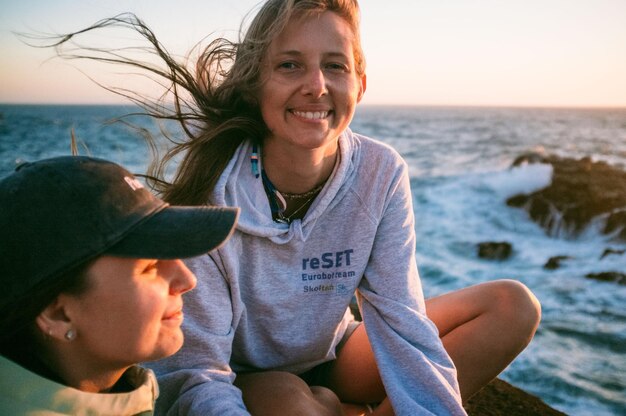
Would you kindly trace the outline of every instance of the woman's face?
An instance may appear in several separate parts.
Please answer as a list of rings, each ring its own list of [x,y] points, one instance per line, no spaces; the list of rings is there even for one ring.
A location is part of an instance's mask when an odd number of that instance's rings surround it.
[[[182,294],[195,286],[196,278],[181,260],[160,260],[136,259],[102,256],[87,270],[88,289],[79,295],[60,295],[67,297],[65,312],[77,334],[76,339],[71,342],[79,344],[80,350],[86,352],[82,360],[90,360],[96,366],[111,368],[162,358],[174,354],[183,344],[183,335],[180,327],[183,320],[182,309],[183,305]]]
[[[271,132],[265,143],[273,141],[283,146],[313,149],[330,146],[334,150],[339,135],[350,124],[355,108],[365,89],[365,78],[356,74],[353,44],[353,32],[348,23],[332,11],[317,15],[292,19],[284,31],[271,42],[261,70],[262,82],[259,99],[263,119]]]

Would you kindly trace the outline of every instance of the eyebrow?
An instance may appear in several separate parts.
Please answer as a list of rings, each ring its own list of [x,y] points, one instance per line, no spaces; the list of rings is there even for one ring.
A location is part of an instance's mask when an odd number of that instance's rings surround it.
[[[304,54],[300,51],[296,50],[288,50],[284,51],[280,51],[273,55],[275,56],[301,56]],[[348,56],[345,53],[341,52],[325,52],[322,56],[329,57],[335,57],[346,58],[347,60]]]

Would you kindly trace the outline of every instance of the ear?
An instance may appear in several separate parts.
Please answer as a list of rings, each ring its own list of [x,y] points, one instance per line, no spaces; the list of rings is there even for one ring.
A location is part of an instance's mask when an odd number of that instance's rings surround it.
[[[366,74],[363,74],[360,78],[360,88],[357,99],[357,103],[360,102],[366,90],[367,82],[367,78]]]
[[[40,331],[45,335],[54,339],[65,341],[65,334],[71,327],[71,321],[68,317],[65,310],[65,305],[61,296],[59,296],[52,302],[36,317],[35,322]]]

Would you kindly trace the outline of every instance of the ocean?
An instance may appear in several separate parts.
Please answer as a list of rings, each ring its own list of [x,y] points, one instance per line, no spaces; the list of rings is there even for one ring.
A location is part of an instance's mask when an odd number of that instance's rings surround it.
[[[550,170],[543,164],[510,169],[512,161],[521,154],[536,150],[576,159],[587,156],[626,170],[626,109],[572,109],[397,107],[361,106],[350,126],[353,130],[388,143],[400,152],[409,165],[416,221],[418,264],[425,294],[429,297],[466,286],[500,278],[513,278],[525,283],[541,300],[543,311],[542,323],[531,345],[501,374],[502,378],[540,397],[550,405],[570,415],[626,415],[626,285],[585,279],[585,274],[610,270],[626,272],[626,255],[611,255],[599,262],[604,249],[626,250],[626,243],[611,241],[591,226],[576,238],[550,237],[521,210],[506,205],[507,198],[518,193],[537,190],[550,184]],[[143,140],[123,125],[107,123],[113,118],[133,111],[129,106],[64,106],[0,105],[0,178],[9,173],[21,162],[70,153],[70,135],[73,128],[78,141],[80,154],[111,159],[137,173],[144,173],[151,154]],[[485,241],[509,241],[513,247],[513,254],[508,260],[496,261],[477,258],[476,245]],[[558,254],[574,257],[557,270],[546,270],[543,266],[548,258]],[[138,119],[137,123],[153,128],[148,120]]]

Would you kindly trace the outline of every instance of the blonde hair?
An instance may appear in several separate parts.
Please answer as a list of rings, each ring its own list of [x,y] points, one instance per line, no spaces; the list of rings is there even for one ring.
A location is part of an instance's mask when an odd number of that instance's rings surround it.
[[[205,117],[206,122],[200,127],[201,133],[181,145],[174,146],[153,172],[162,173],[165,169],[164,165],[176,155],[184,153],[172,183],[161,186],[164,199],[174,204],[203,204],[208,202],[208,198],[223,170],[241,142],[247,139],[260,142],[267,133],[256,98],[261,81],[260,76],[261,64],[273,39],[281,33],[292,18],[318,14],[328,11],[335,13],[348,23],[353,32],[353,46],[356,72],[361,77],[365,72],[365,61],[360,40],[360,13],[357,0],[269,0],[263,4],[250,23],[242,40],[236,44],[220,39],[206,49],[197,63],[197,80],[205,93],[203,99],[208,99],[211,103],[205,107],[200,104],[199,109]],[[210,117],[216,110],[221,114],[217,119]]]
[[[50,46],[56,47],[58,55],[71,59],[88,59],[132,66],[155,76],[166,89],[161,101],[153,101],[125,89],[107,88],[142,106],[146,114],[158,120],[176,120],[180,126],[184,136],[183,140],[173,138],[164,130],[163,135],[169,142],[163,157],[159,158],[158,145],[154,137],[144,129],[139,130],[153,150],[153,159],[145,176],[154,189],[168,202],[179,205],[201,205],[209,202],[209,195],[238,146],[246,139],[260,143],[268,133],[257,100],[257,94],[262,82],[260,75],[261,65],[271,43],[285,28],[292,18],[332,12],[344,19],[352,29],[355,70],[360,77],[365,74],[365,63],[360,40],[360,14],[357,0],[268,0],[260,6],[238,43],[218,37],[200,51],[194,66],[179,62],[170,55],[147,25],[135,15],[129,13],[103,20],[83,30],[58,37]],[[83,33],[105,27],[124,27],[135,31],[150,43],[148,51],[154,53],[166,66],[162,68],[122,55],[118,49],[83,48],[85,54],[65,53],[59,48],[74,37]],[[165,177],[171,162],[178,167],[170,184]],[[165,96],[173,98],[173,107],[162,103]],[[94,51],[100,52],[100,56],[94,55]]]

